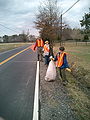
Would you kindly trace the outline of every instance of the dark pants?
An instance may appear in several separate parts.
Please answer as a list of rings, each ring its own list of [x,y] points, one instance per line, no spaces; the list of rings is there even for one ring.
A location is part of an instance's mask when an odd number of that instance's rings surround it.
[[[49,55],[45,55],[45,65],[48,65],[49,63]]]
[[[38,47],[37,50],[37,55],[38,61],[43,61],[43,50],[42,52],[43,47]]]
[[[67,78],[66,77],[66,73],[65,68],[62,69],[58,68],[59,75],[62,80],[62,82],[68,82]]]

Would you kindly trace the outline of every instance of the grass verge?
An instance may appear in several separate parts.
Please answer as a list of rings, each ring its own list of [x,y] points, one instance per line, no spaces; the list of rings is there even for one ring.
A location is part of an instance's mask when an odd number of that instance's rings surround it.
[[[83,45],[79,44],[77,47],[76,44],[72,43],[66,43],[65,46],[66,51],[68,54],[68,60],[71,67],[72,71],[71,73],[67,72],[66,72],[69,83],[68,84],[66,87],[68,91],[68,93],[70,97],[72,102],[71,103],[72,110],[73,110],[78,117],[79,120],[90,120],[90,96],[89,98],[90,94],[90,61],[89,63],[90,59],[90,45],[87,46],[82,44]],[[59,44],[55,44],[54,49],[54,53],[56,54],[58,52]]]

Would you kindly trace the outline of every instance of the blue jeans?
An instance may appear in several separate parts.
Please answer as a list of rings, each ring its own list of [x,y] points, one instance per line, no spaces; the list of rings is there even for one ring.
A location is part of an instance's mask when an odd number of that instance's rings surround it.
[[[45,55],[45,65],[48,65],[49,63],[49,55]]]

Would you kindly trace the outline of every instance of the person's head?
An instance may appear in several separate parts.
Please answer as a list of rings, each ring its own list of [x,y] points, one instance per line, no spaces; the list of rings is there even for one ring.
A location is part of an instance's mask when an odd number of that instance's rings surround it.
[[[62,45],[59,49],[60,52],[63,52],[65,49]]]
[[[49,42],[47,41],[45,41],[45,44],[49,44]]]

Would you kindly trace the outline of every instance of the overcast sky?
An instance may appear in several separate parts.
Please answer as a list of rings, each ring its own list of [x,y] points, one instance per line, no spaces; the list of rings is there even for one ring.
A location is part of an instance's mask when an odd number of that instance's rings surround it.
[[[37,36],[38,35],[38,31],[35,28],[35,26],[33,22],[35,19],[35,15],[38,11],[38,6],[40,5],[40,1],[43,1],[41,0],[0,0],[0,36],[5,35],[5,34],[10,35],[22,33],[23,30],[28,31],[28,28],[31,35],[32,34]],[[72,9],[65,14],[63,15],[63,19],[68,25],[69,23],[69,26],[73,28],[73,27],[77,28],[79,27],[80,29],[80,24],[79,20],[81,20],[83,15],[88,12],[89,12],[90,2],[90,0],[80,0]],[[60,6],[60,11],[64,12],[76,2],[78,0],[58,0],[58,6]],[[5,26],[14,30],[15,31],[12,31],[3,27],[2,25],[1,27],[1,24]]]

